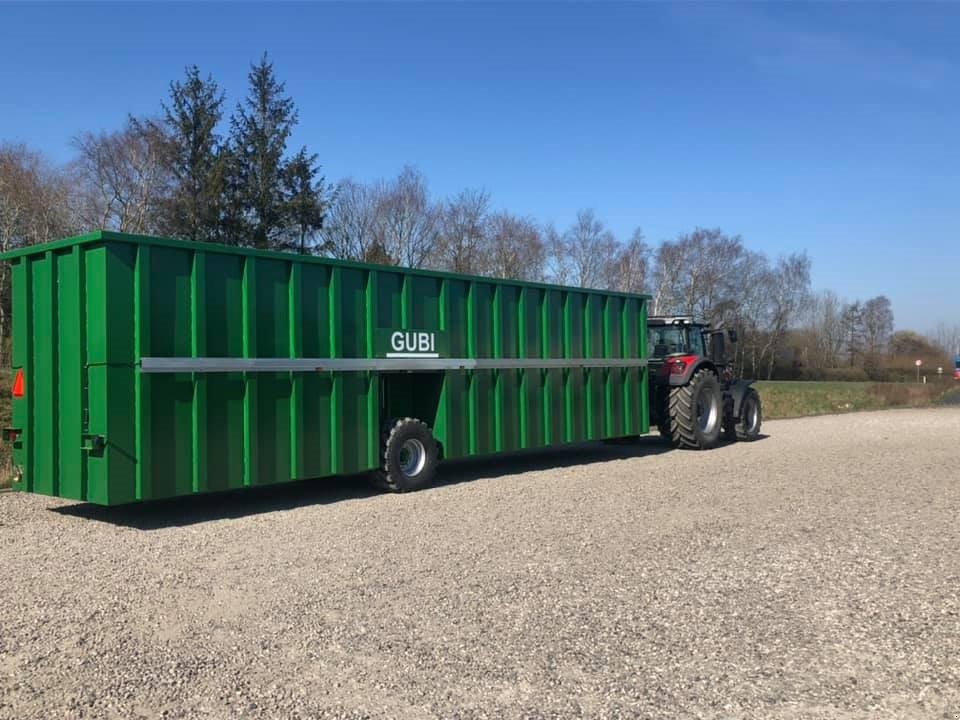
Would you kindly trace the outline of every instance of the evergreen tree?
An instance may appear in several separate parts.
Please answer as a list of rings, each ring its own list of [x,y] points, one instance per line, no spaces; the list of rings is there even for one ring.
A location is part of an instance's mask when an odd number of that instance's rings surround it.
[[[231,121],[231,142],[230,185],[234,188],[233,201],[240,206],[233,209],[232,214],[242,224],[241,242],[263,249],[284,246],[287,227],[288,209],[284,183],[286,168],[284,157],[287,142],[298,117],[292,98],[284,96],[285,85],[276,79],[272,65],[265,53],[260,62],[252,66],[248,75],[249,93],[244,103],[238,105]]]
[[[165,214],[165,231],[175,236],[198,241],[213,241],[221,239],[221,211],[225,178],[225,159],[217,129],[222,117],[223,93],[212,77],[202,78],[197,65],[186,67],[186,77],[183,82],[173,81],[170,86],[170,102],[163,104],[163,122],[166,139],[165,161],[173,183]]]
[[[304,146],[284,167],[284,187],[287,209],[287,221],[294,246],[303,255],[313,243],[311,241],[322,229],[327,209],[327,193],[324,177],[318,177],[319,168],[316,164],[317,154],[308,154]]]

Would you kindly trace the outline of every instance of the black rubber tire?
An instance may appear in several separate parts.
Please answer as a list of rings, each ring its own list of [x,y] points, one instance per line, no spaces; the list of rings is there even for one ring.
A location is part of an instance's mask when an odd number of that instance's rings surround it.
[[[734,428],[736,439],[742,442],[747,442],[755,440],[759,437],[762,420],[762,408],[759,394],[751,387],[745,394],[741,404],[740,413]]]
[[[421,421],[415,418],[405,417],[392,420],[385,426],[382,441],[382,465],[374,476],[374,484],[381,489],[393,492],[405,492],[419,489],[431,484],[439,462],[439,449],[429,427]],[[422,462],[417,462],[413,472],[404,468],[403,457],[404,448],[408,443],[422,452]]]
[[[723,408],[721,387],[717,376],[709,370],[702,369],[694,373],[687,385],[671,388],[668,404],[666,426],[661,428],[662,434],[667,434],[675,447],[690,449],[710,449],[718,444],[723,427]],[[708,403],[712,409],[712,418],[706,427],[701,427],[698,406],[704,408]]]

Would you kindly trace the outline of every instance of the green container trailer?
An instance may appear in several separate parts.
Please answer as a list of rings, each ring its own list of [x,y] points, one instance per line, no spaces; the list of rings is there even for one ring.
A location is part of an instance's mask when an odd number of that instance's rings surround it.
[[[98,232],[2,254],[13,270],[13,426],[7,429],[20,490],[107,505],[382,469],[396,418],[417,418],[427,435],[416,435],[447,459],[642,434],[649,430],[645,296],[464,276],[107,232]],[[398,460],[406,470],[419,459],[408,452]]]

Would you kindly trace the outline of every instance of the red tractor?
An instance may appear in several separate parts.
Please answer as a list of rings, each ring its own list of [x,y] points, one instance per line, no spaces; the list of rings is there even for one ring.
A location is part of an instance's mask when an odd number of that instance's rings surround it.
[[[759,437],[762,418],[760,397],[750,381],[736,378],[731,364],[726,357],[726,340],[736,343],[737,337],[734,330],[712,329],[708,324],[695,322],[692,317],[652,317],[648,319],[648,354],[650,366],[651,400],[651,424],[657,424],[662,435],[678,447],[692,449],[708,449],[716,446],[722,438],[729,440],[751,441]]]

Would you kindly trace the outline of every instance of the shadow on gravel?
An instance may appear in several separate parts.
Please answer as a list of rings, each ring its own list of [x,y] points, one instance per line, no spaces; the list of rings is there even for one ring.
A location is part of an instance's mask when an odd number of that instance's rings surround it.
[[[114,507],[80,504],[49,508],[53,512],[143,530],[153,530],[295,509],[301,507],[369,498],[382,493],[370,486],[365,475],[351,475],[299,481],[270,486],[182,497]],[[545,450],[530,450],[471,459],[447,461],[441,464],[432,488],[443,487],[526,472],[564,468],[614,460],[654,455],[673,450],[656,436],[646,436],[635,441],[613,444],[592,443]]]

